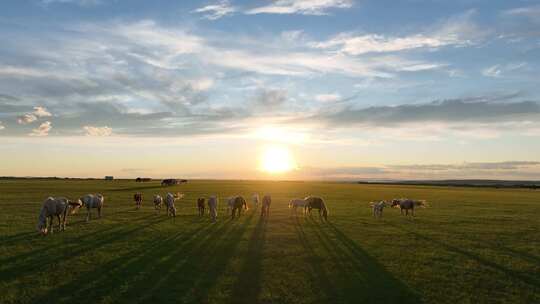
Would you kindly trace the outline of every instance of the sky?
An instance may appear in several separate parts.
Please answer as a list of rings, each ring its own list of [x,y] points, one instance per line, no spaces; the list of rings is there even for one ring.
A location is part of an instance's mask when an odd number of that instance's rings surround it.
[[[444,0],[255,0],[181,1],[163,0],[5,0],[0,5],[0,176],[135,177],[139,176],[201,178],[268,179],[427,179],[472,178],[540,180],[540,1]]]

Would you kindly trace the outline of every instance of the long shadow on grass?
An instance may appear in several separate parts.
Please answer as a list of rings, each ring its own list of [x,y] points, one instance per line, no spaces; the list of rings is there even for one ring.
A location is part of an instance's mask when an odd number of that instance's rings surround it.
[[[331,259],[332,263],[331,267],[334,267],[337,272],[334,276],[333,281],[339,291],[339,297],[343,303],[423,303],[418,294],[392,275],[374,258],[367,253],[350,238],[335,226],[331,223],[320,222],[309,219],[308,221],[318,241]]]
[[[155,271],[148,275],[159,277],[149,289],[149,293],[142,297],[140,302],[143,303],[156,298],[155,294],[164,288],[169,290],[159,295],[163,300],[168,301],[181,299],[182,303],[208,303],[208,292],[215,286],[226,268],[231,258],[235,256],[237,247],[245,231],[252,219],[253,213],[248,216],[234,220],[226,220],[222,227],[217,230],[210,231],[204,240],[193,246],[188,247],[186,251],[182,250],[173,254],[173,260],[177,258],[181,259],[180,263],[167,264],[162,266],[170,269],[166,276],[159,276]],[[175,282],[171,285],[170,286],[170,282]]]
[[[82,246],[79,242],[73,246],[67,246],[63,243],[59,244],[60,240],[55,240],[54,244],[25,253],[8,258],[1,261],[2,265],[10,265],[6,268],[2,268],[2,274],[0,278],[0,282],[9,280],[29,274],[34,274],[44,270],[52,264],[61,263],[66,263],[70,260],[93,251],[98,251],[101,247],[122,239],[125,239],[134,234],[157,223],[167,220],[167,218],[162,217],[137,226],[134,228],[121,228],[116,230],[111,227],[89,233],[80,237],[84,242]]]
[[[516,258],[519,258],[533,264],[540,266],[540,257],[529,253],[518,250],[496,243],[492,241],[487,241],[477,237],[472,236],[469,234],[463,234],[463,237],[472,242],[481,243],[492,248],[506,253],[507,254],[511,255]],[[455,234],[457,231],[449,229],[444,229],[444,232],[450,234]],[[439,232],[444,228],[438,227]]]
[[[334,281],[330,277],[330,275],[326,269],[322,265],[323,257],[316,253],[314,246],[315,242],[310,241],[304,229],[303,224],[306,221],[300,222],[299,217],[294,217],[294,226],[300,242],[305,252],[308,256],[306,261],[309,265],[309,273],[312,274],[311,280],[315,281],[314,286],[319,286],[323,288],[312,291],[319,293],[320,301],[321,303],[328,302],[340,302],[339,294]]]
[[[234,255],[236,247],[251,219],[249,217],[240,222],[227,220],[214,224],[207,222],[201,222],[188,231],[179,232],[164,238],[143,243],[137,248],[135,252],[118,257],[102,265],[98,265],[91,271],[81,274],[74,280],[53,290],[42,297],[43,300],[55,299],[59,302],[76,300],[81,303],[93,303],[105,300],[112,302],[145,303],[152,302],[184,302],[203,303],[207,302],[207,291],[215,284],[226,267],[228,261]]]
[[[48,244],[33,250],[0,260],[0,265],[6,265],[13,261],[19,261],[34,256],[41,256],[47,254],[49,254],[48,251],[55,250],[59,250],[71,252],[69,247],[73,244],[59,244],[59,242],[70,241],[67,239],[63,239],[62,235],[70,234],[74,227],[88,225],[88,229],[92,229],[100,225],[98,221],[87,222],[83,220],[75,223],[69,224],[65,231],[58,231],[45,237],[36,233],[30,233],[26,239],[20,239],[16,242],[9,242],[2,245],[13,245],[23,241],[34,242],[47,242]],[[108,224],[103,228],[99,228],[82,235],[77,235],[77,238],[85,240],[86,243],[91,242],[95,238],[101,238],[101,235],[109,235],[113,230],[118,229],[118,226]],[[153,216],[150,215],[130,219],[129,224],[134,226],[140,222],[145,222]],[[156,219],[157,222],[164,220],[164,218]],[[125,229],[121,225],[120,230]],[[142,228],[148,227],[147,225]],[[156,223],[153,220],[152,223]],[[33,244],[34,247],[37,247]]]
[[[257,303],[261,289],[262,272],[262,253],[265,240],[267,221],[267,217],[261,217],[250,237],[247,250],[247,255],[245,258],[236,282],[233,288],[229,303]]]
[[[475,253],[453,246],[445,242],[436,239],[432,237],[427,236],[406,228],[402,226],[398,226],[394,224],[389,224],[404,231],[409,234],[411,234],[418,238],[428,241],[447,250],[460,254],[486,267],[491,268],[495,270],[503,273],[507,276],[520,281],[527,284],[535,286],[536,288],[540,287],[540,280],[537,276],[525,274],[508,268],[504,266],[498,264],[490,260],[486,259]]]
[[[105,263],[98,264],[90,270],[79,274],[77,277],[57,286],[46,293],[41,299],[37,299],[36,302],[54,300],[59,303],[64,302],[76,301],[80,303],[92,303],[101,301],[106,297],[110,299],[116,295],[126,293],[130,291],[132,283],[136,283],[144,277],[144,273],[148,271],[154,266],[161,264],[163,260],[168,260],[167,256],[162,254],[163,250],[173,250],[173,248],[183,248],[191,245],[202,235],[211,228],[196,226],[190,230],[177,232],[161,238],[157,238],[141,244],[132,252],[118,256]],[[157,269],[157,274],[161,276],[167,273],[168,269]],[[148,286],[153,283],[150,281],[144,281],[147,285],[139,291],[147,290]],[[129,300],[136,301],[137,297]]]

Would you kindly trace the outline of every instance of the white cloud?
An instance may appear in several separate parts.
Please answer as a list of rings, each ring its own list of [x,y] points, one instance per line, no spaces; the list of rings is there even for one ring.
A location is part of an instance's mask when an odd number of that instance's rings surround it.
[[[35,121],[39,118],[52,116],[52,115],[45,107],[39,106],[35,106],[37,107],[33,107],[34,111],[30,113],[26,113],[22,115],[17,118],[17,122],[20,124],[27,124],[31,123]]]
[[[5,127],[1,121],[0,122],[0,130],[4,130],[5,128]]]
[[[87,136],[110,136],[112,133],[112,128],[106,126],[100,127],[88,126],[84,126],[83,129],[86,133]]]
[[[533,6],[516,8],[504,11],[504,14],[514,16],[523,16],[528,18],[532,21],[540,22],[540,5],[535,5]]]
[[[494,65],[492,66],[487,68],[483,70],[482,69],[482,74],[487,77],[491,77],[496,78],[501,76],[501,72],[502,73],[499,65]]]
[[[187,80],[187,82],[192,89],[196,91],[206,91],[213,87],[215,81],[211,78],[198,78],[200,79],[195,79]]]
[[[43,123],[37,128],[33,129],[31,133],[28,134],[31,136],[41,137],[48,136],[50,130],[52,129],[51,122],[47,121]]]
[[[36,106],[35,108],[34,106],[34,111],[32,114],[39,118],[44,117],[49,117],[53,115],[44,107],[40,106]]]
[[[414,34],[400,37],[377,34],[366,34],[358,35],[351,33],[341,33],[327,41],[311,43],[312,47],[324,49],[329,49],[352,55],[359,55],[369,53],[395,52],[423,48],[439,48],[445,46],[464,46],[473,44],[485,34],[471,20],[474,11],[469,11],[465,13],[449,19],[430,30],[423,33]]]
[[[235,7],[231,6],[230,2],[226,0],[222,0],[214,4],[205,6],[192,11],[198,13],[204,13],[203,18],[210,20],[216,20],[222,17],[232,14],[238,10]]]
[[[341,99],[341,97],[339,94],[335,93],[331,94],[319,94],[315,96],[315,100],[319,101],[320,102],[333,102],[337,101]]]
[[[27,113],[22,115],[17,118],[17,122],[20,124],[28,124],[33,122],[37,120],[37,117],[34,115],[30,113]]]
[[[0,76],[9,77],[19,78],[36,77],[45,77],[50,76],[52,75],[48,73],[38,69],[28,67],[10,66],[0,66]]]
[[[382,35],[374,34],[369,34],[357,36],[350,34],[341,34],[328,41],[314,44],[315,47],[320,48],[325,48],[339,47],[339,51],[354,55],[358,55],[373,52],[392,52],[418,48],[427,47],[434,48],[446,45],[452,43],[446,38],[431,37],[420,34],[404,37],[386,37]]]
[[[340,8],[350,8],[354,5],[352,0],[275,0],[272,4],[247,10],[245,14],[291,14],[314,15],[326,15],[329,9]]]
[[[497,64],[489,67],[482,70],[482,75],[489,77],[498,78],[503,76],[503,74],[509,72],[521,69],[527,66],[527,64],[523,62],[519,62],[521,63],[510,63],[505,65],[501,65]]]
[[[37,43],[45,47],[36,49],[25,49],[25,57],[38,64],[27,65],[22,61],[17,65],[0,68],[0,77],[5,88],[12,85],[25,88],[25,95],[21,96],[26,104],[38,99],[51,108],[38,107],[19,118],[19,123],[43,122],[39,117],[55,116],[55,134],[76,134],[85,125],[106,125],[113,128],[116,134],[137,134],[154,133],[180,136],[179,128],[190,134],[200,129],[199,133],[228,132],[229,123],[220,121],[218,127],[208,125],[205,121],[208,116],[217,116],[226,120],[236,116],[249,118],[250,113],[242,113],[251,95],[226,96],[210,100],[218,95],[208,90],[223,90],[222,86],[215,88],[215,82],[236,81],[238,74],[242,82],[247,77],[270,80],[266,75],[282,75],[299,77],[324,77],[328,74],[381,79],[397,78],[397,72],[437,69],[443,64],[407,59],[397,55],[372,55],[359,58],[341,53],[333,53],[318,49],[306,48],[306,40],[294,42],[303,33],[298,31],[269,37],[263,41],[250,36],[235,40],[227,34],[200,36],[184,28],[162,26],[149,20],[133,23],[114,21],[103,24],[84,24],[73,27],[73,33],[55,33],[53,40],[46,35],[39,37],[24,37],[14,45],[12,49],[21,49],[21,45]],[[290,110],[289,105],[301,111],[304,104],[295,101],[292,93],[278,110]],[[98,113],[101,121],[76,121]],[[337,96],[318,96],[320,100],[333,100]],[[25,113],[25,107],[18,109],[13,116]],[[252,85],[251,92],[256,91],[260,86]],[[103,105],[109,106],[100,110]]]

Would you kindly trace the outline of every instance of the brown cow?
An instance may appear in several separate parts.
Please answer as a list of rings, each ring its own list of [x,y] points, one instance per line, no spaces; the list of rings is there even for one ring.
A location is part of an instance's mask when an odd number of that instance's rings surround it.
[[[198,211],[200,216],[204,216],[205,212],[205,198],[198,198],[197,201],[197,205]]]
[[[136,206],[136,208],[137,210],[141,208],[143,199],[143,197],[142,193],[138,193],[134,194],[134,199]]]
[[[393,199],[392,202],[391,206],[394,207],[399,206],[400,210],[400,212],[403,216],[403,212],[405,209],[405,215],[408,216],[409,214],[409,210],[411,210],[411,214],[414,218],[414,211],[415,207],[419,206],[420,207],[425,207],[427,204],[425,200],[415,200],[403,198],[399,199]]]
[[[241,214],[241,210],[243,209],[247,210],[248,209],[246,200],[241,196],[235,196],[232,202],[232,212],[231,210],[232,215],[232,219],[236,218],[235,217],[236,211],[238,211],[238,216],[239,218]]]
[[[323,217],[326,222],[328,219],[328,209],[323,199],[319,197],[311,196],[309,196],[305,198],[305,201],[307,202],[307,206],[308,212],[311,216],[311,210],[314,209],[318,209],[319,213],[319,217]]]
[[[267,194],[263,196],[262,201],[261,217],[268,216],[269,216],[269,211],[271,203],[271,196],[268,194]]]

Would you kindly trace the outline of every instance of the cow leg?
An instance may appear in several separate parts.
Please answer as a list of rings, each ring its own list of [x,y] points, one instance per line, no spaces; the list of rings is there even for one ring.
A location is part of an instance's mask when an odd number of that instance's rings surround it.
[[[50,226],[49,224],[50,228],[50,232],[52,235],[54,231],[53,230],[53,216],[49,216],[48,219],[49,217]],[[46,223],[46,228],[47,226],[47,221]]]
[[[98,218],[101,218],[101,207],[98,207]]]
[[[62,231],[65,231],[66,226],[67,214],[67,208],[66,211],[63,213],[62,218],[62,226],[61,224]]]
[[[90,219],[91,215],[90,208],[87,208],[87,214],[86,221],[88,222]]]
[[[58,223],[58,229],[61,230],[62,228],[62,224],[60,214],[57,215]]]

